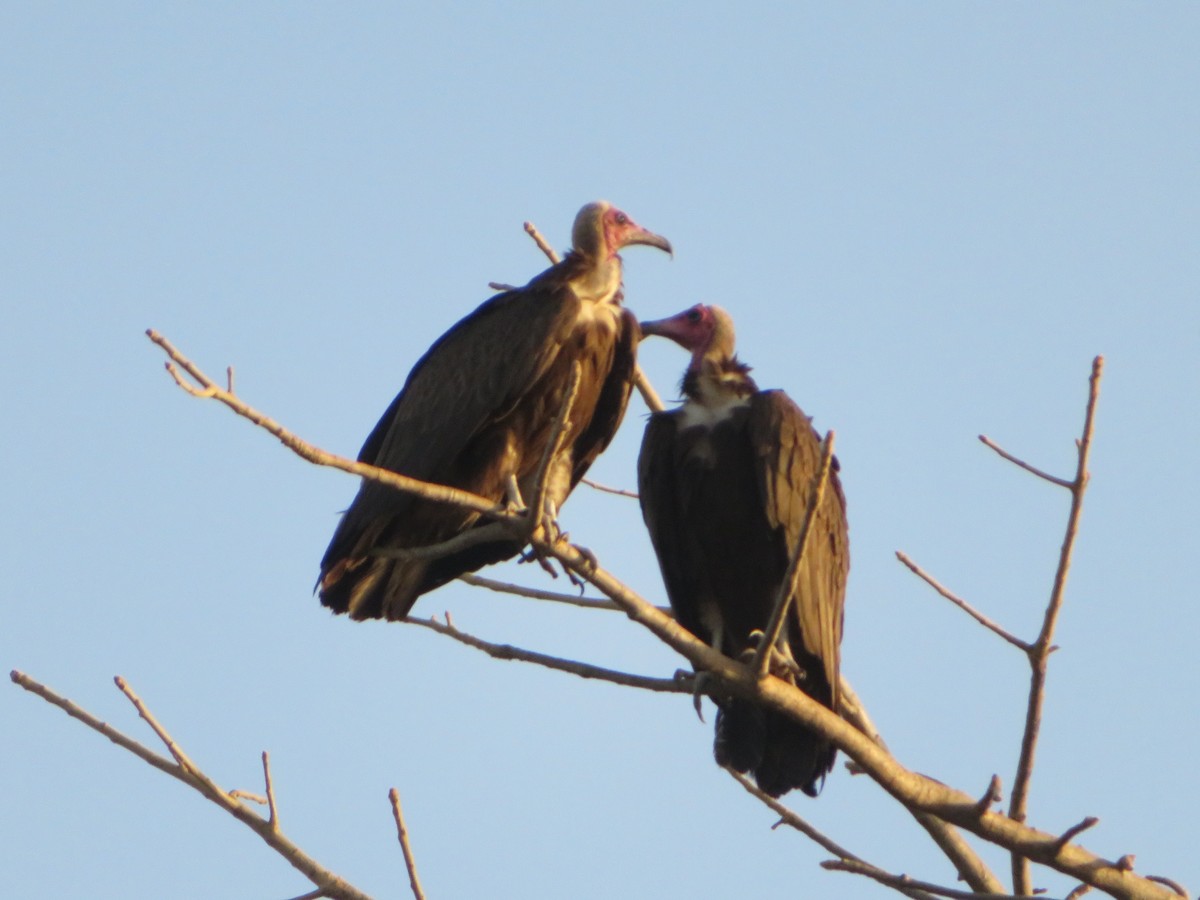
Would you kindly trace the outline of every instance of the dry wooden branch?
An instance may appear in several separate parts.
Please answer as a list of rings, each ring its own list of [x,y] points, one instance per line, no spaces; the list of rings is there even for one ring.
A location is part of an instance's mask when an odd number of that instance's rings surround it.
[[[1028,650],[1031,678],[1025,725],[1009,809],[1009,818],[1024,824],[1042,713],[1048,659],[1053,648],[1052,641],[1055,627],[1062,604],[1085,493],[1090,476],[1087,468],[1094,428],[1094,420],[1103,368],[1103,356],[1097,356],[1093,362],[1082,437],[1077,444],[1077,466],[1074,480],[1070,483],[1071,505],[1052,590],[1039,635]],[[1012,856],[1013,890],[1017,893],[1028,893],[1030,886],[1029,861],[1021,853]],[[1102,889],[1107,888],[1088,879],[1082,879]]]
[[[993,450],[1003,458],[1034,475],[1052,483],[1070,489],[1072,486],[1072,482],[1049,474],[1037,468],[1007,452],[987,436],[982,434],[977,437],[981,442]]]
[[[675,678],[656,678],[627,673],[540,653],[506,644],[497,644],[488,642],[460,630],[449,621],[444,624],[432,618],[424,619],[409,616],[405,622],[432,630],[483,652],[496,659],[526,662],[575,675],[582,678],[605,681],[623,686],[659,692],[692,694],[692,686]]]
[[[11,680],[19,686],[58,707],[69,715],[150,764],[187,785],[255,831],[261,839],[318,888],[318,894],[337,900],[370,900],[369,896],[311,858],[279,831],[274,819],[264,819],[219,787],[185,755],[180,747],[123,679],[115,679],[118,685],[174,757],[174,762],[157,754],[103,722],[74,703],[21,672],[13,670],[10,674]],[[268,798],[273,798],[273,790],[268,785]]]
[[[582,483],[596,490],[603,492],[634,499],[639,499],[638,493],[631,491],[605,485],[585,477],[581,479]]]
[[[411,848],[402,812],[399,793],[394,787],[389,790],[389,797],[392,806],[393,814],[404,859],[409,878],[411,890],[415,900],[426,900],[417,872],[415,858]]]
[[[1029,652],[1031,645],[1017,637],[980,612],[946,588],[914,562],[911,558],[901,551],[896,551],[895,555],[901,562],[942,596],[966,612],[978,622],[989,630],[998,635],[1024,652]]]
[[[1001,785],[1001,781],[998,775],[993,774],[985,792],[978,802],[977,809],[980,815],[987,811],[995,804],[1002,800]]]
[[[1075,825],[1065,830],[1059,837],[1057,842],[1058,846],[1064,846],[1085,830],[1088,830],[1100,822],[1099,818],[1090,815]]]
[[[493,591],[535,599],[544,600],[590,609],[620,611],[620,607],[610,600],[588,597],[583,597],[565,593],[529,588],[469,573],[459,576],[459,580],[471,585],[485,588]]]
[[[1029,827],[997,812],[977,813],[978,799],[907,769],[865,735],[795,687],[777,678],[760,679],[749,668],[715,651],[607,573],[573,545],[563,542],[554,546],[542,545],[544,551],[552,554],[623,607],[630,618],[643,625],[687,658],[697,670],[709,671],[716,679],[720,688],[778,710],[826,736],[866,771],[877,783],[908,808],[933,815],[1015,853],[1092,884],[1123,900],[1174,900],[1173,892],[1126,871],[1072,843],[1054,853],[1057,836]],[[992,888],[972,883],[973,890],[995,892]]]
[[[774,649],[781,633],[796,590],[802,561],[812,524],[820,507],[830,475],[835,433],[828,431],[822,444],[822,453],[818,473],[810,490],[807,508],[795,546],[770,618],[761,643],[756,652],[753,665],[760,678],[766,676]]]
[[[547,257],[552,264],[556,264],[562,260],[557,251],[551,246],[541,234],[532,222],[526,221],[523,226],[525,231],[534,241],[537,246]]]
[[[639,365],[635,365],[634,376],[634,385],[651,412],[660,412],[665,410],[665,405],[644,372]]]
[[[171,360],[184,368],[199,383],[200,389],[185,381],[173,365],[167,363],[167,369],[181,388],[196,397],[216,399],[235,413],[267,431],[296,454],[312,463],[345,471],[436,502],[458,505],[496,519],[510,518],[503,506],[478,495],[452,487],[420,481],[391,471],[336,455],[320,449],[305,441],[219,386],[174,347],[168,339],[152,329],[145,331],[150,340],[161,348]]]
[[[550,544],[537,534],[531,542],[542,555],[553,557],[596,587],[621,607],[628,617],[641,624],[690,661],[695,669],[713,674],[716,688],[771,707],[822,733],[880,785],[917,816],[943,820],[1008,850],[1016,858],[1028,859],[1095,886],[1122,900],[1175,900],[1176,894],[1166,886],[1131,873],[1125,860],[1118,863],[1103,859],[1072,843],[1058,847],[1058,836],[1029,827],[1015,818],[990,811],[979,815],[977,799],[904,768],[878,744],[794,687],[777,678],[758,678],[756,673],[712,649],[599,567],[593,555],[561,539]],[[1061,599],[1070,547],[1073,543],[1086,465],[1099,364],[1097,360],[1084,440],[1080,442],[1080,468],[1062,561],[1040,645],[1048,655],[1049,638]],[[999,894],[998,885],[975,853],[964,845],[949,854],[974,891]],[[536,658],[531,653],[529,661],[581,675],[615,681],[629,676],[550,657]],[[394,473],[361,466],[337,467],[428,496],[423,483],[396,485]],[[467,495],[466,506],[490,514],[502,520],[506,516],[481,498]],[[485,651],[502,658],[521,658],[515,649],[491,644]],[[245,416],[278,436],[279,427],[257,413]],[[653,689],[687,692],[678,682],[659,680]],[[469,643],[473,642],[438,623],[419,623]],[[211,394],[229,407],[231,398]],[[648,683],[656,680],[632,678]]]
[[[531,529],[547,525],[550,520],[557,517],[558,508],[550,509],[553,504],[550,492],[550,482],[554,476],[553,468],[557,465],[564,440],[570,425],[570,417],[578,392],[581,376],[581,365],[577,359],[573,363],[560,408],[552,426],[542,458],[538,465],[534,501],[528,513],[531,520]]]
[[[976,900],[980,897],[979,893],[959,890],[912,878],[905,874],[897,875],[888,873],[874,866],[856,860],[841,859],[825,861],[820,864],[825,870],[840,871],[863,875],[909,896],[915,892],[923,897],[945,897],[954,900]],[[1042,895],[1001,895],[996,900],[1046,900]]]
[[[856,855],[842,847],[787,807],[761,790],[747,777],[725,766],[725,771],[747,791],[781,817],[774,827],[785,824],[801,833],[838,858],[839,861],[851,861],[868,869],[884,873],[880,869],[866,862]],[[932,900],[931,896],[919,890],[912,890],[898,887],[899,892],[915,900]]]

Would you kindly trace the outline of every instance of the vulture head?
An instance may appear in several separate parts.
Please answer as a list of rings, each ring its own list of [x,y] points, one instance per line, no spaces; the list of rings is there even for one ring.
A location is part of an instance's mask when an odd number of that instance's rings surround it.
[[[749,374],[750,367],[738,361],[734,352],[735,334],[732,317],[720,307],[698,304],[680,313],[665,319],[640,323],[643,336],[657,335],[669,338],[693,354],[681,386],[684,395],[708,407],[721,407],[754,393],[758,389]]]
[[[705,359],[718,363],[734,357],[735,335],[734,325],[730,315],[720,307],[701,304],[696,305],[670,318],[640,323],[644,336],[656,335],[666,337],[674,341],[693,355],[690,369],[699,369]]]
[[[573,226],[572,237],[573,250],[590,260],[603,262],[613,259],[623,247],[639,244],[656,247],[673,255],[671,244],[667,239],[638,225],[625,213],[604,200],[586,204],[578,213]]]

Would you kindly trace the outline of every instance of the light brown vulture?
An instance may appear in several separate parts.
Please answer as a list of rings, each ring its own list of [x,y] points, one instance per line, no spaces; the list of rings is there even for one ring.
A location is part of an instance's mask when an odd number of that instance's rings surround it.
[[[574,221],[571,252],[525,286],[493,296],[438,339],[412,369],[404,386],[363,444],[358,459],[421,480],[457,487],[503,503],[512,477],[526,502],[532,502],[537,472],[555,420],[562,407],[574,362],[580,363],[580,381],[560,454],[550,463],[547,495],[552,515],[614,435],[628,402],[640,334],[636,317],[621,307],[621,248],[642,243],[671,253],[669,241],[644,229],[606,201],[585,205]],[[351,505],[345,512],[322,560],[318,588],[323,605],[356,619],[405,617],[419,596],[469,571],[513,557],[522,547],[517,539],[482,543],[434,560],[386,558],[379,550],[429,546],[486,523],[477,513],[434,502],[365,479]]]
[[[654,414],[647,425],[639,459],[639,497],[672,607],[680,623],[716,649],[735,659],[752,655],[768,622],[800,531],[821,457],[820,440],[806,415],[781,390],[760,391],[734,353],[734,327],[729,315],[717,307],[698,305],[671,318],[641,324],[643,334],[666,336],[693,353],[682,382],[683,407]],[[779,640],[772,671],[790,679],[818,702],[837,711],[844,594],[849,562],[845,503],[835,467],[807,541],[791,611]],[[836,750],[825,738],[784,715],[741,699],[719,700],[714,751],[718,763],[753,775],[761,790],[776,797],[796,787],[814,797],[833,764]]]

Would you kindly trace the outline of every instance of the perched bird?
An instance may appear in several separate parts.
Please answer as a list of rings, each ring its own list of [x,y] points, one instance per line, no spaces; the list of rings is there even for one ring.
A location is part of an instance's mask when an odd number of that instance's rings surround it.
[[[574,364],[580,367],[579,384],[560,452],[549,462],[546,503],[552,517],[597,456],[607,447],[623,416],[630,393],[640,333],[636,317],[622,307],[620,250],[639,243],[671,252],[670,242],[638,225],[623,212],[604,201],[584,205],[574,221],[571,252],[525,286],[494,295],[440,337],[414,366],[405,384],[364,443],[358,460],[422,480],[460,488],[501,503],[513,501],[511,486],[532,503],[537,473],[565,397]],[[485,542],[432,560],[381,556],[379,551],[427,547],[487,523],[479,514],[365,480],[341,520],[322,560],[318,588],[323,605],[356,619],[405,617],[419,596],[469,571],[513,557],[524,543],[516,538]]]
[[[668,337],[693,354],[681,384],[684,403],[678,409],[652,414],[646,429],[638,463],[640,504],[661,568],[670,603],[680,623],[714,648],[735,659],[753,654],[761,641],[798,539],[821,456],[820,440],[803,411],[781,390],[760,391],[734,352],[734,326],[728,314],[716,306],[697,305],[673,317],[640,325],[644,334]],[[791,610],[772,656],[772,671],[786,677],[817,701],[837,712],[844,593],[849,564],[845,503],[835,467],[808,536]],[[782,714],[738,698],[719,700],[714,753],[719,764],[752,773],[761,790],[776,797],[796,787],[814,797],[833,765],[836,749],[824,737]]]

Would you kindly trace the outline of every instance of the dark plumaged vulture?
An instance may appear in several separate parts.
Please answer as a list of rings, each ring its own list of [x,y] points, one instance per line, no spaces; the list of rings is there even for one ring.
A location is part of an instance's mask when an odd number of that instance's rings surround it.
[[[800,531],[821,456],[820,440],[806,415],[780,390],[761,391],[735,356],[733,320],[718,307],[698,305],[671,318],[642,324],[643,334],[666,336],[693,353],[682,383],[683,407],[653,414],[646,429],[639,460],[639,491],[643,514],[657,554],[671,606],[682,626],[733,659],[752,655],[768,622]],[[791,611],[776,648],[785,665],[771,670],[786,677],[823,705],[837,711],[844,594],[849,562],[845,504],[835,465],[807,541]],[[776,797],[796,787],[814,797],[833,764],[836,750],[825,738],[784,715],[738,699],[719,700],[714,751],[718,763],[753,775],[761,790]]]
[[[622,211],[603,201],[582,208],[573,225],[573,250],[522,288],[494,295],[439,338],[412,369],[404,386],[363,444],[358,459],[420,480],[458,487],[501,503],[512,497],[507,489],[513,477],[525,501],[531,503],[538,469],[555,420],[561,410],[574,362],[580,363],[580,382],[560,452],[550,463],[547,498],[553,515],[614,435],[629,399],[640,333],[636,317],[622,307],[620,249],[641,243],[671,252],[669,241],[638,226]],[[433,560],[388,558],[378,551],[434,545],[485,523],[477,513],[434,502],[365,479],[341,520],[323,558],[318,586],[322,604],[355,619],[405,617],[419,596],[469,571],[513,557],[522,548],[518,539],[488,541]]]

